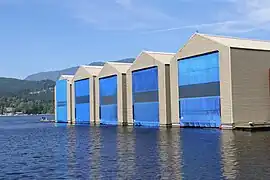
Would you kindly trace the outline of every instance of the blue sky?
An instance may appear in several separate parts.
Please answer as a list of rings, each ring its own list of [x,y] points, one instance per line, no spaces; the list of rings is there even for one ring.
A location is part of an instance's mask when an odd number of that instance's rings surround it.
[[[0,0],[0,76],[22,78],[30,74],[43,71],[56,70],[82,64],[87,64],[94,61],[101,61],[116,60],[129,57],[135,57],[143,50],[175,52],[181,47],[196,30],[202,33],[236,36],[240,37],[270,40],[270,1],[264,0],[206,0],[202,1],[196,0],[38,0]]]

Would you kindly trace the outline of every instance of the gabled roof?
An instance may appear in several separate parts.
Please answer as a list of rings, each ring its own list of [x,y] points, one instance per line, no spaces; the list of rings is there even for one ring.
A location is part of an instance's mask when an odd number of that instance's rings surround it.
[[[74,76],[72,75],[61,75],[59,78],[59,80],[66,80],[64,79],[71,81],[72,80]]]
[[[175,53],[171,53],[159,52],[146,51],[142,51],[142,53],[145,53],[151,56],[155,59],[164,64],[170,64],[171,59],[174,57]]]
[[[247,49],[262,50],[270,50],[270,41],[256,40],[246,39],[231,37],[220,36],[214,35],[203,34],[199,33],[195,33],[193,36],[198,35],[200,36],[216,42],[220,44],[224,45],[228,47],[237,48]]]
[[[133,63],[125,63],[111,62],[107,62],[107,64],[111,65],[113,67],[118,71],[121,73],[126,73],[132,64]]]
[[[98,76],[99,73],[103,67],[104,66],[89,66],[83,65],[79,67],[82,68],[86,70],[90,75],[94,76]]]

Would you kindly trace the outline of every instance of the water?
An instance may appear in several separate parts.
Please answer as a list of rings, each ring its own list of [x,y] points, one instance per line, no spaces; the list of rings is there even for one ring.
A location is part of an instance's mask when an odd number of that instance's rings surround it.
[[[237,132],[213,130],[187,129],[140,128],[71,126],[60,124],[56,125],[52,123],[43,123],[39,122],[39,117],[0,117],[0,179],[144,179],[150,180],[155,179],[190,179],[194,180],[199,179],[252,179],[269,179],[270,173],[270,132],[258,132],[254,133],[246,132]]]

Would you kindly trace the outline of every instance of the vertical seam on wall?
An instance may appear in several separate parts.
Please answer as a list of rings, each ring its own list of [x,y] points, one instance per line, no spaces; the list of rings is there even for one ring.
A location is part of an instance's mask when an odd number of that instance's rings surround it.
[[[233,119],[233,99],[232,101],[233,96],[232,91],[233,93],[232,88],[233,88],[232,85],[232,73],[231,58],[232,60],[231,55],[232,57],[231,50],[231,49],[230,46],[228,52],[229,50],[229,73],[230,71],[229,75],[229,79],[230,91],[230,99],[231,111],[230,109],[231,113],[231,118],[230,120],[233,125],[234,120]]]

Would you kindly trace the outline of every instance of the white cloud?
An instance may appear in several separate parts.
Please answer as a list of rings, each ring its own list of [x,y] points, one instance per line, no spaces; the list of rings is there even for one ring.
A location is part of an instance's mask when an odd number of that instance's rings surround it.
[[[195,24],[183,25],[183,26],[160,29],[145,32],[148,33],[154,33],[172,31],[188,29],[203,31],[209,33],[235,34],[240,33],[247,33],[259,30],[263,30],[270,31],[270,0],[211,0],[212,3],[224,3],[227,5],[223,7],[219,5],[215,6],[219,8],[213,11],[212,19],[204,19],[203,17],[199,20],[203,23]],[[189,5],[195,6],[198,1],[190,0],[180,0],[178,1],[193,3]],[[194,21],[194,19],[190,19],[190,22]]]
[[[175,19],[162,12],[161,10],[151,5],[147,5],[144,0],[110,0],[112,1],[104,0],[80,0],[76,1],[72,0],[69,0],[67,4],[73,15],[75,17],[86,22],[91,24],[100,29],[113,30],[134,30],[143,29],[160,28],[168,26],[172,26],[175,21]]]
[[[159,33],[168,31],[172,31],[188,29],[197,30],[209,33],[220,33],[225,34],[248,33],[253,31],[262,30],[270,31],[270,0],[208,0],[216,6],[208,7],[211,8],[218,8],[216,9],[209,9],[208,13],[212,13],[212,16],[208,16],[205,19],[203,15],[198,18],[199,13],[195,15],[193,11],[187,14],[183,14],[178,17],[172,17],[162,11],[162,7],[155,7],[155,3],[145,0],[62,0],[71,12],[72,16],[93,26],[96,28],[106,30],[136,30],[143,31],[146,33]],[[188,6],[186,3],[186,8],[191,8],[191,6],[202,6],[194,0],[178,0],[179,5],[183,2],[188,2]],[[201,22],[197,24],[191,22]]]
[[[226,19],[226,16],[234,19],[236,23],[231,24],[219,25],[215,26],[215,27],[212,31],[219,33],[244,33],[259,30],[265,30],[269,31],[270,29],[270,1],[266,0],[227,0],[231,5],[231,9],[224,9],[227,13],[223,14],[223,19]]]
[[[143,32],[147,34],[148,33],[154,33],[163,32],[179,30],[188,29],[194,29],[198,30],[202,29],[209,28],[217,26],[226,26],[231,24],[235,24],[238,22],[232,21],[224,21],[222,22],[207,23],[201,24],[187,25],[178,27],[163,29],[159,29],[145,32]]]

